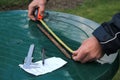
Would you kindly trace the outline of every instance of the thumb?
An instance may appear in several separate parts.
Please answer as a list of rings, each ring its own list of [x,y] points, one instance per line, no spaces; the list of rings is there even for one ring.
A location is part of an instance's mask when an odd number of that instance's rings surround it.
[[[76,51],[73,51],[73,56],[76,56],[77,55],[79,51],[78,50],[74,50]]]
[[[72,57],[74,59],[72,60],[79,61],[81,62],[87,55],[84,50],[85,49],[80,48],[82,49],[80,49],[76,51],[75,52]]]

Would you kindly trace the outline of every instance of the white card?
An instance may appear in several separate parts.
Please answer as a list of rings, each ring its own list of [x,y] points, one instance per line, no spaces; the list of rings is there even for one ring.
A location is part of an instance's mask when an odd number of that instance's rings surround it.
[[[31,74],[36,75],[36,76],[45,74],[53,71],[65,65],[67,62],[60,58],[54,57],[46,59],[45,58],[45,63],[43,66],[42,61],[42,60],[36,62],[32,64],[30,68],[27,68],[27,69],[23,67],[23,64],[19,64],[20,67],[27,72]],[[33,66],[33,67],[32,68],[32,66]]]

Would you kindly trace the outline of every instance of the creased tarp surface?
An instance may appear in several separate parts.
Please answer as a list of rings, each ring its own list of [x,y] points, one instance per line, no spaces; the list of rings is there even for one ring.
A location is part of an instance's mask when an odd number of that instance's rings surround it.
[[[17,11],[12,11],[0,12],[0,80],[108,80],[112,78],[116,72],[118,68],[118,59],[117,57],[113,64],[104,64],[102,65],[96,62],[89,63],[85,64],[81,64],[72,60],[66,58],[52,42],[38,29],[36,23],[34,22],[29,20],[27,16],[27,11],[23,10],[15,10]],[[62,13],[56,12],[52,12],[48,11],[48,15],[49,16],[44,19],[45,21],[49,26],[65,43],[74,50],[76,50],[81,44],[83,40],[89,37],[94,29],[100,25],[92,21],[78,16]],[[23,63],[25,57],[26,57],[29,47],[33,42],[35,45],[35,50],[33,55],[34,59],[33,61],[37,61],[41,59],[41,56],[40,52],[43,47],[45,48],[47,57],[54,57],[52,56],[60,57],[68,62],[69,63],[65,66],[49,74],[42,75],[37,77],[29,74],[20,69],[18,65]]]

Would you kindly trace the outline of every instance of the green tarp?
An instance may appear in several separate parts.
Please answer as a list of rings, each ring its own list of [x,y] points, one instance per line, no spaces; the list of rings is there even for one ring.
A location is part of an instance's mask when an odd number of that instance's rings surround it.
[[[27,16],[27,11],[23,10],[15,10],[17,11],[12,11],[0,12],[0,80],[111,80],[118,68],[118,59],[117,57],[113,64],[105,64],[101,65],[100,63],[94,62],[83,64],[74,61],[66,58],[63,54],[47,37],[40,31],[35,22],[29,20]],[[48,11],[48,15],[44,20],[46,23],[68,46],[74,50],[75,50],[81,45],[82,41],[89,37],[94,29],[100,25],[90,20],[77,16],[58,12],[54,12]],[[35,76],[25,72],[25,71],[21,69],[18,65],[23,63],[28,51],[29,47],[33,42],[35,44],[35,48],[33,56],[34,58],[33,62],[40,60],[41,60],[41,56],[40,52],[43,47],[45,48],[46,56],[47,58],[55,56],[60,57],[68,62],[65,66],[59,69],[47,74],[39,76]]]

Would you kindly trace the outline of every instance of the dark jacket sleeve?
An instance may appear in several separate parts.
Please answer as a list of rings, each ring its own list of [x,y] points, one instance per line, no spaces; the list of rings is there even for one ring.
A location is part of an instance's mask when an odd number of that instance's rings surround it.
[[[120,13],[118,13],[114,15],[111,21],[102,23],[101,26],[96,29],[93,33],[93,35],[97,38],[101,45],[104,52],[109,55],[109,54],[114,53],[119,49],[120,49]]]

